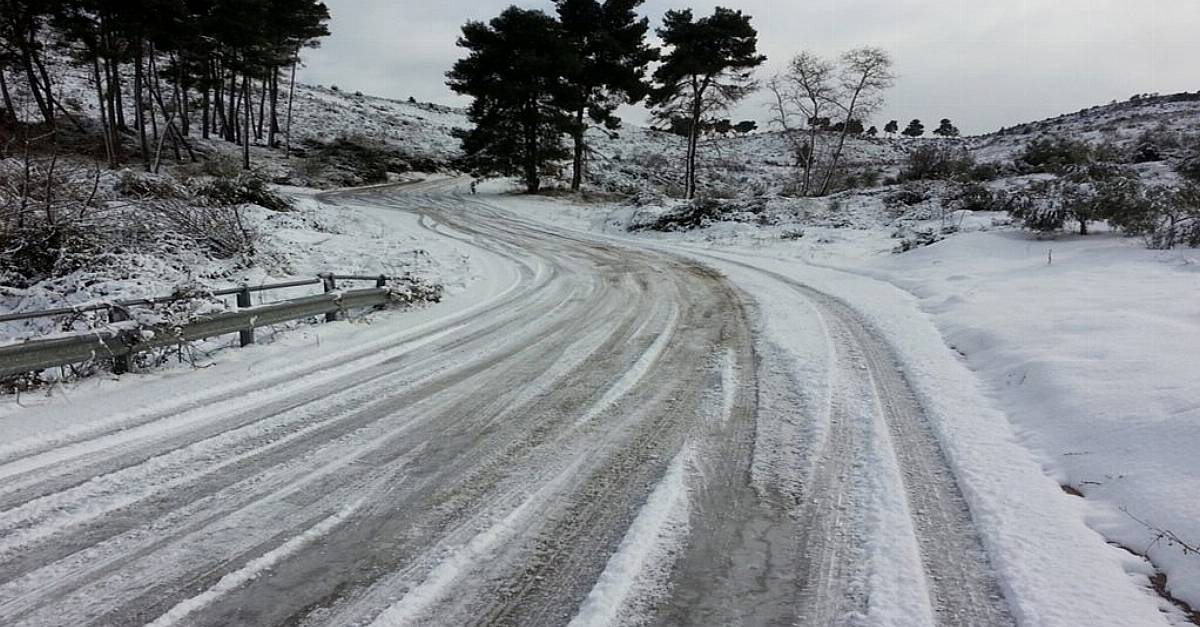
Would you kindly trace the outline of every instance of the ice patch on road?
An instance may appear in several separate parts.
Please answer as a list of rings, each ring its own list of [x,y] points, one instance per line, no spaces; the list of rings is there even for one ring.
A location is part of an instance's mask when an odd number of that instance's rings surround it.
[[[648,601],[665,592],[669,570],[678,549],[688,532],[688,493],[685,470],[691,456],[691,448],[685,445],[675,458],[632,524],[569,627],[597,627],[622,624],[640,613]]]

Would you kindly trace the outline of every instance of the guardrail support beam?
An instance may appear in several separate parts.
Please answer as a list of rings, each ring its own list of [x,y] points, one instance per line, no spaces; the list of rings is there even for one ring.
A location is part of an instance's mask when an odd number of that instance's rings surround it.
[[[239,310],[249,309],[252,305],[251,296],[251,292],[248,285],[243,285],[242,289],[236,293],[236,302]],[[255,332],[252,322],[246,329],[239,331],[239,339],[241,348],[255,343]]]
[[[113,373],[119,375],[128,373],[131,368],[131,360],[132,356],[129,354],[124,354],[113,357]],[[129,320],[128,312],[123,308],[114,306],[109,308],[109,319],[110,323],[122,322]]]
[[[336,282],[333,273],[323,273],[319,276],[322,280],[324,293],[330,293],[336,290]],[[339,313],[336,309],[326,314],[326,322],[336,322],[339,318]]]

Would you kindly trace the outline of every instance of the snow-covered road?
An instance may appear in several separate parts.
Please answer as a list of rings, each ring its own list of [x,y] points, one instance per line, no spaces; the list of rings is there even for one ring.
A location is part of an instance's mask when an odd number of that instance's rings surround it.
[[[1005,516],[1020,515],[1019,508],[976,510],[996,501],[960,474],[967,452],[943,450],[949,427],[930,423],[922,391],[875,322],[824,292],[748,260],[701,260],[545,225],[464,193],[455,180],[342,193],[336,201],[416,212],[427,229],[471,247],[488,262],[484,284],[408,329],[376,329],[371,340],[206,390],[179,393],[187,377],[145,382],[135,393],[145,404],[72,403],[79,427],[0,443],[0,625],[249,624],[377,625],[840,624],[904,625],[1149,624],[1161,619],[1154,601],[1103,560],[1088,580],[1045,591],[1032,590],[1055,575],[1011,564]],[[1073,587],[1097,589],[1096,598],[1060,598]],[[1072,578],[1092,565],[1078,559],[1062,567]],[[25,419],[62,412],[61,405],[30,409]]]

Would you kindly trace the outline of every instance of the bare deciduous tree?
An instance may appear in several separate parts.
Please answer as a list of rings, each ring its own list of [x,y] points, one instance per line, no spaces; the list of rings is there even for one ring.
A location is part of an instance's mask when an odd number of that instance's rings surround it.
[[[791,141],[796,165],[802,169],[801,194],[807,196],[811,191],[814,171],[824,157],[821,127],[818,121],[836,106],[838,95],[835,83],[835,68],[829,61],[813,53],[805,51],[792,59],[786,72],[775,77],[767,84],[775,99],[771,106],[774,117],[773,121]]]
[[[775,97],[771,107],[775,124],[791,139],[798,167],[802,168],[801,193],[805,195],[825,195],[830,193],[849,135],[862,127],[861,122],[880,108],[883,103],[883,94],[895,81],[890,54],[880,48],[864,47],[848,51],[835,63],[811,52],[802,52],[792,59],[787,70],[770,81],[769,86]],[[834,135],[830,135],[828,120],[836,116],[841,122],[832,126]]]
[[[864,119],[879,109],[883,103],[883,93],[894,84],[895,76],[892,72],[893,61],[887,52],[878,48],[864,47],[849,51],[842,56],[841,83],[842,96],[840,106],[844,113],[845,121],[832,160],[831,166],[827,171],[820,191],[821,195],[827,194],[839,161],[843,151],[851,120]]]

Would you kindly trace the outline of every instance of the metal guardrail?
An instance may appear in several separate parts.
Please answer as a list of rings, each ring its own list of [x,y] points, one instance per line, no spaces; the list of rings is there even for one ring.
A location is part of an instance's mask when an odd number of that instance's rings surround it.
[[[255,328],[324,314],[327,322],[336,321],[344,310],[382,305],[391,301],[392,291],[386,287],[387,276],[337,275],[326,273],[315,279],[256,286],[249,285],[211,292],[215,296],[237,295],[238,310],[203,316],[182,325],[160,325],[140,327],[128,322],[127,308],[187,300],[192,297],[173,296],[128,300],[77,308],[66,308],[4,315],[0,322],[47,317],[108,309],[112,327],[74,336],[32,340],[0,347],[0,377],[98,359],[114,359],[114,372],[121,373],[128,370],[131,355],[156,348],[228,334],[239,333],[241,346],[253,345]],[[251,307],[251,293],[316,284],[322,284],[324,293]],[[352,281],[375,281],[376,287],[337,292],[337,280]]]

